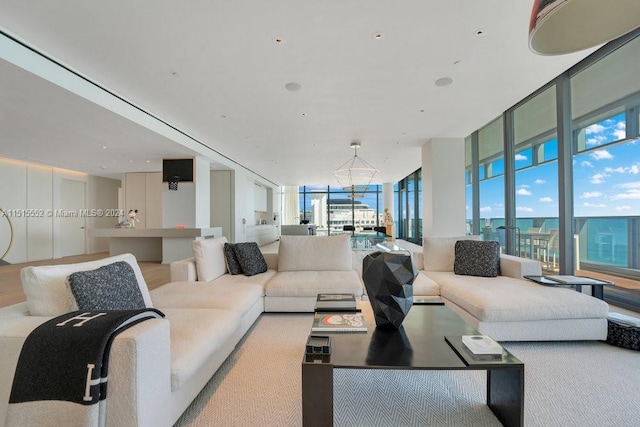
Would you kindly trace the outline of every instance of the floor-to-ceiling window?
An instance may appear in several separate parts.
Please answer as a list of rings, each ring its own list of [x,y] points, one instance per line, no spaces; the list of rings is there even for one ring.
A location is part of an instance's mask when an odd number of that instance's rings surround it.
[[[556,131],[557,114],[556,109],[556,85],[551,85],[544,90],[516,107],[513,111],[513,133],[515,184],[514,183],[516,225],[520,233],[516,246],[516,252],[521,256],[540,259],[546,269],[554,269],[559,265],[558,250],[559,232],[558,209],[558,143]]]
[[[618,277],[617,286],[605,289],[605,297],[613,298],[613,294],[623,288],[627,308],[637,309],[640,304],[640,75],[637,71],[637,59],[640,55],[640,29],[607,45],[504,113],[501,117],[471,134],[466,143],[467,222],[487,238],[500,239],[500,220],[522,234],[511,252],[541,260],[545,269],[567,273],[578,271],[582,275],[605,273]],[[473,182],[477,176],[479,186]]]
[[[352,191],[347,191],[338,186],[299,186],[300,219],[316,226],[316,234],[320,235],[341,234],[345,232],[344,227],[354,226],[355,231],[364,231],[380,225],[382,218],[382,190],[380,185],[369,185],[369,186],[357,187]]]
[[[574,151],[573,163],[574,205],[577,268],[584,271],[603,272],[640,279],[639,245],[640,215],[640,152],[638,112],[640,108],[640,75],[637,70],[640,53],[640,37],[571,75],[571,111]],[[612,296],[619,296],[616,290],[608,289],[607,293]]]
[[[479,184],[479,226],[484,240],[502,240],[501,228],[505,226],[504,155],[504,138],[503,134],[504,120],[502,116],[478,130],[478,145],[479,167],[477,173]]]
[[[396,207],[395,219],[396,237],[405,240],[420,244],[422,239],[422,177],[420,169],[406,177],[395,185]]]

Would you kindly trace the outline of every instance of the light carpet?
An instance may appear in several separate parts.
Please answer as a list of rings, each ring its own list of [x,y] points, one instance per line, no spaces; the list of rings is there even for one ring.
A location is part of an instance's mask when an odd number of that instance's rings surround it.
[[[640,423],[640,353],[615,347],[601,342],[559,342],[555,343],[505,343],[505,347],[525,363],[525,426],[632,426]],[[175,426],[298,426],[302,425],[301,408],[301,361],[312,321],[312,314],[283,314],[265,313],[261,317],[178,421]],[[336,370],[334,377],[334,422],[336,426],[500,426],[499,422],[486,405],[486,374],[482,371],[424,371]]]

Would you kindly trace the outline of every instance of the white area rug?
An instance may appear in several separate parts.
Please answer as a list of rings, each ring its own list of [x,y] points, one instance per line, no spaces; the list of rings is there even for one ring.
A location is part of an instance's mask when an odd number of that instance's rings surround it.
[[[525,426],[627,426],[640,425],[640,353],[615,347],[599,342],[568,342],[564,343],[505,343],[506,347],[525,363]],[[175,426],[301,426],[301,364],[305,344],[312,321],[312,314],[268,314],[262,316],[180,419]],[[485,404],[486,375],[479,371],[412,371],[336,370],[334,377],[334,421],[336,426],[494,426],[501,425]]]

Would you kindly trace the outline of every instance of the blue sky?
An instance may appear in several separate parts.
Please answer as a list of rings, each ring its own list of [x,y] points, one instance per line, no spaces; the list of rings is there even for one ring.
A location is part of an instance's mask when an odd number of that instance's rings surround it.
[[[613,145],[609,143],[626,138],[624,113],[599,122],[586,128],[585,137],[586,148],[591,150],[574,156],[573,164],[574,182],[574,215],[580,217],[605,216],[631,216],[640,215],[640,141],[634,141]],[[516,154],[516,217],[558,217],[557,162],[552,161],[533,168],[517,170],[531,164],[531,150]],[[480,182],[480,215],[484,218],[504,218],[504,176]],[[545,153],[545,158],[555,157],[555,145],[551,143]],[[467,218],[471,218],[471,205],[470,194],[467,194]]]

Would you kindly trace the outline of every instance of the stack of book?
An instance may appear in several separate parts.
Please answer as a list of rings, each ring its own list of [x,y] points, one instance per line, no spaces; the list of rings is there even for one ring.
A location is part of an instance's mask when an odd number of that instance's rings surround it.
[[[340,313],[330,313],[316,312],[314,316],[314,321],[312,327],[312,332],[366,332],[367,328],[363,314],[358,312]]]
[[[315,309],[316,312],[322,311],[323,312],[337,312],[358,311],[358,310],[355,298],[353,294],[343,294],[340,293],[336,294],[318,294]]]
[[[356,299],[353,294],[339,294],[318,294],[315,307],[314,321],[312,327],[312,332],[367,332],[367,327],[363,315],[357,307]]]

